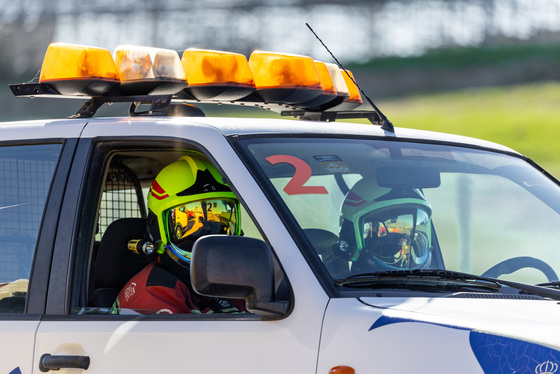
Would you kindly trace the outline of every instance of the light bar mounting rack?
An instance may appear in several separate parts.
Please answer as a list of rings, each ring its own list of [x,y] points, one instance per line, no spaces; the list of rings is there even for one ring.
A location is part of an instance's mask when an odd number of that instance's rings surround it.
[[[256,95],[250,95],[244,99],[232,101],[224,100],[198,100],[182,91],[177,94],[140,95],[126,95],[117,90],[112,90],[106,94],[97,96],[88,96],[82,95],[76,96],[62,95],[45,83],[23,83],[19,84],[11,84],[10,88],[16,97],[52,97],[87,100],[71,118],[92,118],[103,104],[125,102],[130,102],[129,116],[164,116],[177,111],[169,110],[176,105],[201,103],[212,104],[224,104],[253,107],[257,107],[279,113],[283,116],[288,116],[300,119],[331,122],[340,119],[366,118],[373,124],[381,126],[382,122],[377,112],[373,110],[358,111],[350,110],[337,111],[336,108],[323,110],[311,110],[300,108],[296,105],[265,102]],[[141,112],[135,111],[140,104],[150,105],[148,110]],[[198,109],[192,112],[202,114]],[[189,114],[189,110],[180,112]]]

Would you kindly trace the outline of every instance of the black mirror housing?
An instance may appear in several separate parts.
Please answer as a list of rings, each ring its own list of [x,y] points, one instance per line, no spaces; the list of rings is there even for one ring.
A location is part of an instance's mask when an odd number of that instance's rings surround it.
[[[245,299],[248,311],[261,315],[285,315],[288,310],[288,303],[283,301],[275,301],[274,288],[274,268],[271,248],[264,242],[257,239],[239,236],[215,235],[208,235],[197,240],[193,247],[191,262],[191,283],[195,291],[201,295],[213,297]]]
[[[396,189],[411,189],[436,188],[440,186],[441,182],[440,172],[434,168],[415,166],[393,166],[380,167],[377,171],[377,182],[380,187],[384,187]]]

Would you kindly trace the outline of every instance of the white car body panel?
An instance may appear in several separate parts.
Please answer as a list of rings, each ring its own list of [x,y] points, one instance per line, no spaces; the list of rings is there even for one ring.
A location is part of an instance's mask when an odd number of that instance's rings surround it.
[[[67,138],[78,138],[87,121],[82,119],[80,120],[66,120],[40,121],[12,122],[0,123],[0,140],[4,141],[13,140],[36,140],[50,138],[58,138],[62,139]]]
[[[334,367],[344,365],[354,368],[357,373],[446,373],[484,373],[484,368],[472,345],[473,335],[492,338],[496,344],[509,339],[560,357],[560,344],[556,338],[560,333],[560,325],[556,324],[559,305],[554,301],[441,298],[329,298],[286,228],[265,195],[232,148],[225,136],[234,135],[299,133],[318,136],[337,134],[431,140],[486,148],[512,153],[516,151],[491,142],[443,134],[397,128],[394,135],[370,125],[234,118],[106,118],[91,120],[34,121],[0,125],[2,140],[58,138],[148,138],[195,142],[205,148],[221,168],[250,211],[277,255],[292,286],[295,302],[291,315],[276,321],[169,319],[165,321],[99,318],[45,319],[41,321],[1,322],[3,352],[15,346],[28,348],[16,352],[9,362],[2,362],[3,371],[11,374],[29,373],[38,371],[40,357],[44,354],[89,356],[92,363],[86,373],[132,372],[137,373],[173,372],[314,373],[327,373]],[[539,373],[537,366],[545,362],[536,360],[526,371]],[[59,374],[76,373],[76,369],[60,369]],[[514,363],[511,370],[522,370]]]
[[[298,318],[288,319],[276,322],[246,321],[209,321],[193,320],[163,321],[130,321],[120,322],[110,321],[58,322],[52,321],[42,322],[37,335],[36,353],[47,352],[53,355],[88,355],[92,362],[86,373],[132,372],[137,373],[177,372],[179,370],[186,372],[205,372],[284,373],[288,370],[295,372],[314,372],[315,368],[318,342],[315,338],[319,335],[319,328],[308,323],[298,327]],[[290,359],[277,366],[270,365],[277,360],[279,351],[289,355]],[[76,369],[66,369],[59,373],[73,373]],[[38,368],[38,356],[33,366]]]
[[[402,373],[414,372],[429,373],[483,373],[470,349],[467,331],[422,323],[404,323],[387,326],[371,331],[372,324],[384,315],[385,310],[381,308],[374,308],[364,305],[355,299],[334,299],[330,302],[325,318],[325,325],[322,334],[318,373],[327,373],[333,367],[343,365],[353,367],[357,372]],[[437,360],[431,359],[434,352],[446,352],[439,355]]]
[[[398,373],[415,372],[492,373],[488,368],[507,367],[513,372],[539,372],[537,367],[548,360],[549,355],[560,356],[557,338],[560,328],[556,322],[558,310],[557,302],[538,300],[498,300],[441,298],[388,298],[381,301],[376,298],[364,298],[360,300],[334,299],[329,302],[322,335],[318,372],[326,372],[334,366],[343,365],[352,367],[358,372],[385,372]],[[541,317],[540,321],[535,321],[536,314]],[[370,354],[363,354],[371,347]]]
[[[22,320],[20,321],[0,321],[0,352],[2,352],[2,360],[0,360],[0,372],[11,374],[20,374],[31,373],[34,368],[39,368],[33,364],[35,338],[36,332],[39,324],[39,320]]]

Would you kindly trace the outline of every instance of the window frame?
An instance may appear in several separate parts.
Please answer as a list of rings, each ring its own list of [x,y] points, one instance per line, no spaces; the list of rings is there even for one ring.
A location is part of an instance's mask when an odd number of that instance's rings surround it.
[[[338,134],[302,134],[293,133],[289,134],[250,134],[230,136],[229,139],[236,152],[265,194],[279,217],[296,243],[314,273],[329,297],[338,298],[348,298],[362,297],[370,294],[375,297],[379,293],[375,290],[366,291],[362,290],[358,291],[336,287],[330,275],[318,256],[315,255],[312,244],[306,236],[297,221],[279,195],[266,174],[250,151],[248,147],[252,142],[264,142],[277,140],[290,142],[295,139],[346,140],[366,140],[415,144],[421,144],[459,148],[485,152],[513,157],[526,162],[540,172],[543,176],[560,187],[560,182],[527,157],[518,153],[465,143],[459,143],[448,141],[429,140],[405,138],[391,138],[375,136],[362,136]],[[437,293],[420,291],[416,292],[396,290],[384,293],[384,296],[406,297],[412,296],[426,296],[433,297],[438,295]],[[432,237],[439,248],[439,243],[432,229]]]
[[[58,315],[63,315],[67,318],[80,320],[133,319],[153,319],[157,320],[168,319],[200,319],[200,317],[187,314],[175,315],[125,315],[93,314],[79,315],[71,313],[71,309],[86,304],[88,297],[83,294],[88,292],[92,279],[89,273],[91,268],[91,257],[95,234],[92,229],[97,217],[98,204],[102,191],[106,169],[109,165],[109,161],[114,154],[138,151],[167,151],[178,152],[190,150],[199,152],[206,157],[223,173],[215,159],[199,144],[188,139],[163,137],[154,139],[143,136],[117,136],[113,137],[98,137],[86,140],[82,138],[84,148],[87,141],[87,153],[84,149],[84,162],[74,164],[75,169],[85,170],[80,178],[84,187],[80,191],[76,206],[76,233],[72,238],[71,253],[65,258],[71,266],[67,275],[67,290],[64,294],[60,293],[57,297],[61,302],[60,306],[49,309],[48,313],[54,318]],[[204,316],[204,320],[240,320],[259,320],[263,318],[255,315],[242,315],[216,314]],[[249,211],[244,207],[246,212],[265,242],[266,240],[262,230]],[[233,185],[232,190],[239,196]]]

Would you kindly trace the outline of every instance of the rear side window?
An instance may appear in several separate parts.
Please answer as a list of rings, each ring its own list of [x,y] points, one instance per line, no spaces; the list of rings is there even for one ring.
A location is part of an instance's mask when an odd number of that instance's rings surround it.
[[[14,146],[0,147],[0,298],[0,313],[23,313],[24,309],[33,256],[39,229],[48,192],[61,149],[61,144]]]

